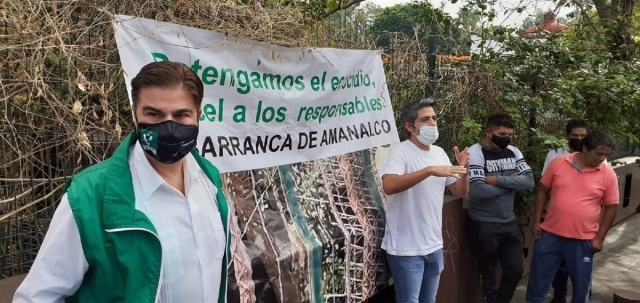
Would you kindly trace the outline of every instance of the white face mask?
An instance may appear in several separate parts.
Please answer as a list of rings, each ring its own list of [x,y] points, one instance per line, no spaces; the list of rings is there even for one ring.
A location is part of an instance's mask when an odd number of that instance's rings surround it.
[[[419,142],[425,145],[429,146],[433,144],[438,138],[439,135],[437,126],[421,126],[419,128],[420,130],[420,134],[416,136]]]

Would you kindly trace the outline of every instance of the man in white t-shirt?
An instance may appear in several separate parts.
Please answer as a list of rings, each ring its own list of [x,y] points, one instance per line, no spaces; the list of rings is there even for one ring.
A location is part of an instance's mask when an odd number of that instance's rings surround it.
[[[583,119],[578,118],[574,118],[567,123],[565,131],[565,138],[569,144],[569,151],[563,148],[559,148],[549,151],[544,164],[542,172],[543,175],[549,165],[553,159],[571,154],[582,150],[582,141],[587,134],[589,129],[588,122]],[[564,263],[562,263],[557,272],[552,283],[554,291],[554,297],[549,303],[566,303],[567,287],[569,276],[566,270]],[[606,159],[603,163],[607,164]]]
[[[469,157],[468,149],[461,151],[455,146],[454,150],[459,166],[453,166],[444,150],[432,144],[438,139],[437,119],[432,98],[420,100],[409,105],[403,114],[405,128],[411,135],[410,139],[402,142],[392,150],[388,158],[383,177],[383,189],[387,195],[386,226],[382,247],[386,252],[393,279],[397,303],[434,303],[441,273],[444,268],[442,230],[442,211],[445,186],[456,196],[463,197],[467,195],[469,187],[469,178],[467,172]]]

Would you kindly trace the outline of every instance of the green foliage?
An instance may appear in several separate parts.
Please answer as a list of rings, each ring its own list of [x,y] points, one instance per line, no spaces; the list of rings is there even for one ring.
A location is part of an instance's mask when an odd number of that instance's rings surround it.
[[[373,21],[372,31],[379,35],[376,45],[380,47],[388,47],[391,43],[391,34],[405,37],[416,40],[426,45],[428,39],[430,35],[438,35],[438,53],[448,54],[457,52],[456,45],[461,36],[461,32],[457,27],[457,23],[448,15],[441,10],[434,7],[427,1],[393,6],[386,8],[376,15]],[[428,49],[425,45],[424,49],[425,53]]]
[[[244,4],[248,4],[259,3],[263,6],[273,8],[298,7],[302,7],[312,16],[317,19],[324,19],[340,11],[355,7],[366,0],[240,0]]]
[[[459,138],[459,146],[470,146],[474,144],[478,141],[478,138],[481,138],[483,128],[481,124],[473,120],[469,117],[464,117],[462,124],[461,135]]]
[[[505,48],[498,54],[489,50],[486,56],[474,56],[463,68],[473,71],[486,72],[491,80],[479,85],[478,92],[491,89],[486,83],[491,83],[496,90],[496,94],[471,96],[466,108],[468,115],[464,118],[458,141],[462,144],[469,144],[479,139],[485,117],[496,110],[511,113],[516,123],[515,145],[522,151],[539,179],[546,153],[551,149],[561,147],[567,148],[567,142],[562,135],[567,119],[577,117],[586,118],[594,129],[608,132],[620,145],[637,144],[640,140],[640,58],[635,41],[611,45],[615,39],[628,35],[640,41],[640,13],[636,10],[631,24],[623,18],[602,18],[601,12],[594,10],[577,10],[573,19],[561,20],[571,27],[564,32],[546,40],[526,39],[517,34],[518,29],[490,25],[492,10],[483,0],[474,0],[467,5],[467,11],[476,11],[482,20],[489,21],[482,33],[484,37],[504,44]],[[526,193],[517,197],[517,201],[522,202],[516,211],[523,219],[528,214],[534,194]],[[542,22],[531,18],[525,27]],[[466,33],[472,31],[469,27],[464,27]],[[461,14],[461,20],[469,17]]]
[[[480,114],[474,117],[481,117],[490,109],[500,108],[513,114],[520,126],[517,130],[522,137],[518,139],[519,146],[531,160],[535,160],[532,166],[541,167],[545,152],[549,149],[567,145],[559,128],[563,124],[557,123],[551,128],[545,128],[547,121],[561,121],[574,117],[581,117],[587,119],[595,129],[606,131],[620,142],[638,142],[640,134],[640,65],[637,60],[627,61],[610,60],[606,47],[599,47],[594,38],[583,39],[587,33],[579,32],[574,28],[565,35],[558,35],[548,40],[532,40],[509,34],[496,35],[497,39],[503,41],[506,47],[505,52],[514,52],[510,56],[503,53],[490,53],[483,61],[469,63],[485,65],[494,80],[501,83],[499,105],[491,104],[471,104],[470,112]]]
[[[480,33],[482,30],[482,24],[481,12],[476,9],[470,9],[466,7],[462,7],[458,13],[458,20],[463,29],[465,33]]]

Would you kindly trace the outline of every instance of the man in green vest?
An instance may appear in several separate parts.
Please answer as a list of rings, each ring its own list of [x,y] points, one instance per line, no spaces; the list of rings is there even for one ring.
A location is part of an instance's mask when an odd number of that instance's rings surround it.
[[[204,91],[202,82],[192,70],[181,63],[167,62],[155,62],[144,66],[130,84],[136,130],[128,135],[110,158],[82,171],[67,182],[62,199],[31,270],[14,296],[14,303],[93,302],[167,303],[172,302],[226,302],[226,280],[230,257],[229,210],[223,194],[218,170],[195,151],[199,129],[198,125]]]

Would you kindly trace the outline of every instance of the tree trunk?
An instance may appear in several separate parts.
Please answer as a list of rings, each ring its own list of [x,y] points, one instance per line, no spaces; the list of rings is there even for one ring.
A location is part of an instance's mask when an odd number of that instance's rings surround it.
[[[599,18],[605,28],[607,48],[615,61],[629,61],[633,57],[635,41],[631,38],[630,29],[632,23],[633,11],[637,0],[614,0],[610,3],[606,0],[592,0]]]
[[[633,49],[631,48],[634,43],[629,32],[628,28],[619,28],[610,31],[609,44],[608,48],[614,60],[619,61],[630,61],[633,56]]]

